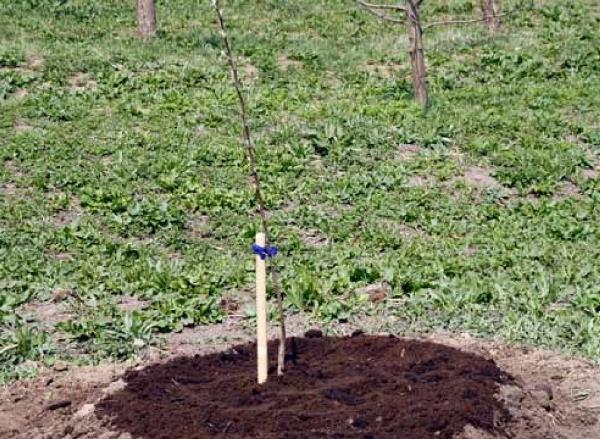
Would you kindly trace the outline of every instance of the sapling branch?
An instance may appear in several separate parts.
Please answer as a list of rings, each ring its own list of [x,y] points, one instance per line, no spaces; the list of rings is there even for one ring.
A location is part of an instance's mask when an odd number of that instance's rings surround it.
[[[487,21],[491,18],[498,18],[506,16],[511,15],[520,10],[520,8],[511,11],[495,15],[492,15],[476,19],[456,20],[450,20],[437,22],[433,22],[426,25],[421,29],[425,30],[434,27],[450,25],[454,25],[467,24]]]
[[[240,113],[243,129],[243,135],[250,173],[253,183],[261,225],[261,229],[265,236],[267,248],[270,243],[270,239],[268,221],[268,214],[261,188],[261,183],[256,162],[256,151],[252,139],[246,107],[245,99],[243,94],[236,61],[232,51],[223,16],[219,0],[211,0],[217,14],[221,33],[225,48],[225,53],[227,57],[231,72],[233,84],[238,98]],[[278,375],[282,375],[285,369],[286,335],[285,318],[283,304],[283,296],[281,288],[276,264],[272,260],[269,266],[269,270],[272,280],[272,284],[276,294],[280,330],[279,339],[277,369]]]
[[[423,30],[429,29],[434,27],[456,25],[468,24],[482,22],[486,22],[489,20],[496,20],[494,31],[499,27],[499,21],[496,19],[513,15],[520,12],[530,10],[534,7],[532,2],[524,3],[506,12],[502,13],[497,12],[498,6],[495,2],[494,7],[490,13],[485,13],[483,17],[475,19],[454,19],[430,23],[423,26]]]
[[[361,0],[355,0],[359,5],[368,12],[382,20],[391,22],[396,23],[405,23],[405,19],[401,18],[396,18],[385,14],[379,11],[382,9],[393,9],[398,11],[402,11],[406,10],[403,7],[394,5],[375,5],[365,2]]]
[[[399,5],[383,4],[373,4],[366,2],[362,0],[357,0],[358,3],[363,6],[367,8],[385,10],[385,9],[392,10],[404,11],[407,9]]]

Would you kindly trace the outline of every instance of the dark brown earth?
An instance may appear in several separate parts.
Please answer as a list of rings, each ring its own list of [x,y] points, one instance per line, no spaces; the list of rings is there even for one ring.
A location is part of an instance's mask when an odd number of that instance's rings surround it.
[[[493,360],[435,343],[393,337],[358,335],[351,337],[331,338],[312,333],[310,338],[294,338],[289,341],[290,353],[287,374],[281,378],[271,375],[269,382],[261,387],[255,383],[255,346],[251,344],[237,346],[225,352],[205,356],[181,357],[126,373],[123,378],[127,386],[105,398],[96,405],[96,416],[110,420],[113,430],[130,433],[134,438],[258,438],[265,439],[334,438],[389,439],[454,438],[470,427],[497,437],[505,437],[511,416],[497,395],[501,386],[514,384],[514,380],[496,366]],[[276,346],[271,343],[270,353],[276,353]]]
[[[253,339],[256,331],[237,320],[229,319],[223,323],[186,329],[181,333],[169,335],[163,347],[149,349],[143,356],[123,362],[81,366],[67,363],[57,364],[49,368],[40,363],[30,365],[39,367],[38,377],[16,381],[0,389],[0,439],[137,439],[148,435],[135,436],[121,429],[118,423],[111,424],[111,419],[106,410],[99,410],[98,405],[127,388],[123,376],[133,374],[127,371],[161,370],[160,364],[176,362],[175,357],[192,357],[196,354],[212,354]],[[494,360],[499,367],[514,379],[499,387],[496,397],[511,414],[507,425],[500,423],[493,433],[467,424],[462,432],[454,435],[453,439],[499,439],[503,438],[534,439],[600,439],[600,367],[589,360],[568,357],[561,353],[520,345],[508,345],[498,340],[482,340],[466,334],[435,333],[413,338],[401,338],[406,344],[435,343],[441,354],[453,348],[480,358]],[[359,329],[386,337],[396,324],[392,315],[355,316],[349,324],[336,324],[322,328],[331,336],[349,335]],[[312,326],[303,315],[288,315],[288,333],[299,336]],[[289,432],[288,437],[306,437],[311,431],[298,429],[295,436]],[[231,424],[224,433],[220,432],[210,437],[221,438],[230,437]],[[165,408],[165,412],[172,413],[181,402],[175,398],[171,406]],[[139,419],[148,426],[149,413],[141,413]],[[361,429],[349,429],[350,438],[355,431],[360,438]],[[272,328],[271,336],[277,336],[276,328]],[[393,374],[397,362],[390,366]],[[312,336],[318,335],[319,330],[313,330]],[[416,413],[416,409],[411,405],[409,409]],[[431,413],[436,419],[439,413]],[[316,432],[313,437],[322,437]],[[187,384],[179,384],[186,389]],[[225,380],[226,374],[219,378]]]

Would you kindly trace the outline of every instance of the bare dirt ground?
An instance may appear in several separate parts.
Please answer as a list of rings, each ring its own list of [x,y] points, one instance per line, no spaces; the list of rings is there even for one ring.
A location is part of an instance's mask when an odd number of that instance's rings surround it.
[[[145,370],[148,366],[167,363],[177,357],[219,352],[252,339],[253,331],[238,320],[231,319],[222,324],[190,329],[170,337],[161,349],[155,349],[142,359],[119,364],[105,363],[97,366],[69,367],[65,365],[44,371],[36,378],[15,383],[0,391],[0,437],[41,439],[60,438],[70,439],[79,438],[116,438],[123,439],[132,438],[131,433],[120,431],[112,425],[109,418],[98,416],[97,404],[108,396],[127,389],[126,371]],[[417,339],[436,342],[495,362],[500,369],[515,379],[512,384],[499,386],[497,397],[511,414],[511,423],[505,432],[493,434],[468,426],[459,434],[452,437],[467,439],[502,437],[529,438],[600,438],[600,368],[586,360],[566,357],[555,352],[525,347],[508,346],[500,342],[480,340],[465,334],[431,334]],[[361,328],[382,328],[386,325],[369,322],[372,317],[360,322],[327,328],[324,333],[332,335],[345,335]],[[302,316],[292,316],[288,321],[291,336],[301,336],[312,325]]]

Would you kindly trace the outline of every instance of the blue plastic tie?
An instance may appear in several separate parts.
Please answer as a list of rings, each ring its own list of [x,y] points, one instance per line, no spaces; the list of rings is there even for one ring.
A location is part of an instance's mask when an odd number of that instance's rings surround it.
[[[266,260],[267,257],[273,257],[277,255],[278,251],[277,247],[273,246],[263,247],[255,243],[252,246],[252,251],[262,259],[260,260]]]

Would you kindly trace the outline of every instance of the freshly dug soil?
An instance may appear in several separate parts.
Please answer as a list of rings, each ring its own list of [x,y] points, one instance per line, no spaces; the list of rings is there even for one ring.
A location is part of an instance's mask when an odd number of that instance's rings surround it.
[[[191,357],[182,357],[127,373],[124,378],[128,386],[98,402],[95,415],[110,420],[113,430],[130,433],[134,438],[235,438],[287,439],[312,438],[411,439],[457,437],[467,426],[503,437],[510,420],[510,414],[496,396],[501,385],[513,384],[513,379],[497,367],[493,361],[443,345],[422,341],[363,335],[341,338],[320,337],[316,332],[305,338],[293,338],[288,341],[289,359],[286,375],[278,379],[272,371],[268,384],[260,386],[255,381],[255,344],[237,346],[223,353]],[[276,342],[270,344],[271,364],[275,364]]]

